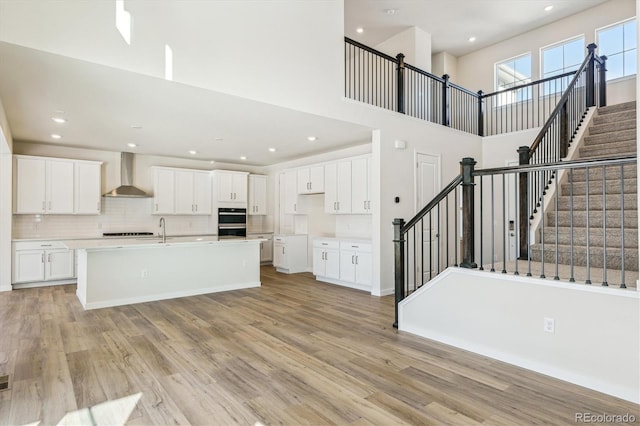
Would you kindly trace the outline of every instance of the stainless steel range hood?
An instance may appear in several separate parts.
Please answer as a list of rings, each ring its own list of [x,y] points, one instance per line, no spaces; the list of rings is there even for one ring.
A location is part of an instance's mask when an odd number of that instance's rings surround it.
[[[133,185],[133,165],[134,153],[122,152],[121,155],[121,171],[120,169],[121,179],[120,186],[105,194],[102,196],[109,197],[123,197],[136,198],[151,197],[146,193]]]

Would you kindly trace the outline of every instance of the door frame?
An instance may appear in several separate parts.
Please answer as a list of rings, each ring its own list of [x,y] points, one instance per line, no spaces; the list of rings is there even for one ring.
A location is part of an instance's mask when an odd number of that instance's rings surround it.
[[[419,206],[420,196],[420,191],[421,187],[419,171],[419,163],[418,159],[420,155],[422,155],[435,158],[437,166],[437,193],[442,190],[442,169],[441,165],[442,161],[442,155],[414,150],[414,155],[413,162],[416,166],[414,169],[414,215],[424,206]]]

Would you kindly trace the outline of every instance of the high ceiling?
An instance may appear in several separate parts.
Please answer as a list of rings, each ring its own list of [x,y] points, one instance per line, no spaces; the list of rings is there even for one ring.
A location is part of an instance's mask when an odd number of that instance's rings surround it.
[[[433,53],[445,51],[457,57],[481,48],[547,24],[575,13],[595,6],[608,0],[345,0],[345,35],[370,46],[375,46],[394,35],[408,28],[415,26],[431,34]],[[365,30],[360,34],[355,31],[359,27]],[[554,6],[550,11],[544,11],[546,6]],[[473,43],[469,41],[470,36],[477,38]]]
[[[148,154],[195,158],[187,151],[196,150],[198,159],[257,165],[268,165],[371,141],[371,128],[281,107],[117,68],[64,56],[0,41],[0,93],[14,139],[113,151],[131,151]],[[540,26],[600,3],[605,0],[401,0],[345,0],[345,35],[372,46],[409,27],[416,26],[431,34],[433,52],[444,51],[459,55]],[[58,129],[51,119],[52,111],[62,110],[69,121],[64,127],[64,138],[52,141],[50,135]],[[59,32],[58,43],[71,42],[75,36]],[[307,142],[307,136],[317,136],[317,142]],[[361,35],[354,31],[359,25],[365,29]],[[278,7],[287,7],[286,2],[273,2]],[[31,9],[25,9],[24,19],[29,19]],[[152,3],[136,3],[139,7],[143,5],[153,8]],[[478,38],[473,44],[467,40],[472,35]],[[544,7],[551,4],[555,7],[546,13]],[[220,3],[227,8],[238,3]],[[135,149],[128,147],[129,142],[137,144]]]

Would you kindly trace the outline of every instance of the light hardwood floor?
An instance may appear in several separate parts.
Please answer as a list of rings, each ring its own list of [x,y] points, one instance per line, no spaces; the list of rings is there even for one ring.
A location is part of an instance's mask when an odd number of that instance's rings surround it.
[[[433,424],[574,424],[575,412],[640,415],[639,406],[487,358],[393,330],[393,297],[377,298],[362,292],[316,282],[310,274],[283,275],[263,266],[261,288],[89,311],[83,311],[74,293],[76,286],[59,286],[0,293],[0,375],[10,374],[10,390],[0,391],[0,424],[22,424],[40,420],[44,425],[55,424],[68,412],[135,394],[143,394],[128,419],[128,424],[290,424],[352,424],[356,425]]]

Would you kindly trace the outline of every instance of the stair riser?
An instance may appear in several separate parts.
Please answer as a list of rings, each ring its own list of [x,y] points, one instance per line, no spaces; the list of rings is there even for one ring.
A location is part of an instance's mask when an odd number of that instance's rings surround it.
[[[593,136],[610,132],[615,132],[617,131],[634,129],[635,131],[636,125],[636,120],[621,120],[619,121],[613,121],[608,123],[591,126],[589,129],[589,135]]]
[[[631,101],[633,102],[629,102],[602,107],[598,109],[598,115],[605,115],[613,113],[617,113],[626,111],[635,110],[636,108],[636,101]]]
[[[634,140],[636,137],[636,129],[631,129],[629,130],[622,130],[608,134],[604,134],[592,136],[585,136],[584,140],[586,145],[594,143],[605,143],[618,141],[629,140]]]
[[[635,108],[630,110],[623,111],[619,112],[595,116],[593,120],[593,124],[597,126],[600,125],[629,120],[636,120],[636,112]]]
[[[622,221],[620,211],[607,212],[606,228],[620,229]],[[633,212],[625,212],[624,221],[624,227],[628,230],[638,230],[637,210]],[[589,217],[589,228],[602,228],[603,224],[602,215],[602,211],[592,211]],[[586,227],[587,223],[585,212],[574,212],[573,223],[573,227]],[[569,212],[558,212],[557,222],[558,226],[571,226],[571,220]],[[555,213],[549,213],[545,219],[545,226],[550,226],[552,227],[556,225],[556,217]]]
[[[615,156],[630,155],[637,152],[637,145],[635,140],[624,140],[624,142],[612,142],[610,143],[586,145],[579,150],[580,158],[595,156]]]
[[[622,198],[618,195],[606,195],[606,209],[616,209],[618,210],[622,208]],[[625,194],[624,201],[624,208],[626,211],[637,210],[638,206],[637,201],[637,194]],[[582,211],[586,210],[587,204],[586,196],[578,196],[573,198],[573,211]],[[589,210],[601,210],[603,205],[602,196],[596,196],[589,196]],[[569,211],[571,208],[571,197],[563,196],[558,199],[558,211]]]
[[[605,176],[606,180],[611,180],[620,179],[621,175],[620,166],[609,166],[605,168]],[[623,175],[624,178],[637,178],[637,169],[635,165],[628,164],[624,166]],[[602,167],[594,167],[589,169],[589,178],[591,182],[603,179],[602,178]],[[586,181],[586,169],[575,169],[573,173],[573,182],[582,182]],[[565,178],[564,183],[569,182],[569,173],[567,173]]]
[[[620,250],[613,250],[607,251],[606,262],[606,268],[620,270],[622,266]],[[624,265],[626,271],[638,271],[638,251],[625,250],[625,261]],[[604,256],[602,250],[598,251],[592,250],[589,257],[590,267],[596,268],[600,268],[604,267]],[[576,250],[573,257],[573,264],[576,266],[587,266],[587,261],[586,251],[581,253]],[[544,261],[548,263],[555,263],[556,259],[555,250],[552,246],[545,246],[544,257]],[[571,265],[571,255],[567,252],[558,252],[558,264]],[[531,260],[538,262],[542,260],[542,253],[540,249],[536,247],[531,249]],[[553,268],[545,271],[546,276],[553,276]]]
[[[622,189],[619,181],[609,181],[605,183],[605,192],[610,195],[621,194],[621,190],[626,194],[637,194],[637,186],[636,179],[625,179]],[[602,181],[589,182],[589,193],[591,196],[602,195],[603,191]],[[587,187],[585,183],[578,182],[573,184],[573,195],[585,196]],[[561,191],[559,195],[568,196],[571,192],[570,184],[561,184]]]
[[[574,247],[586,247],[586,232],[585,228],[574,228],[573,243]],[[625,248],[638,249],[638,236],[637,232],[625,232],[625,239],[624,244]],[[619,231],[616,235],[612,235],[608,230],[606,240],[606,247],[611,248],[620,248],[622,244]],[[589,234],[589,243],[591,247],[604,247],[605,241],[602,234],[595,235]],[[544,232],[544,240],[545,244],[555,245],[555,228],[546,228]],[[570,233],[558,232],[558,244],[567,246],[571,245],[571,237]]]

